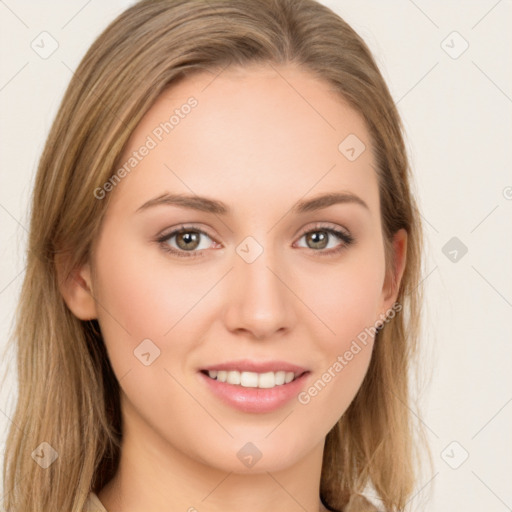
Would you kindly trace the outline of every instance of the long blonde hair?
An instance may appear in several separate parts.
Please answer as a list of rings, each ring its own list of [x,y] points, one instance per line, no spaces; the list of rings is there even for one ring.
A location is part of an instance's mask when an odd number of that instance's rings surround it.
[[[93,192],[113,175],[121,153],[136,126],[163,90],[190,73],[252,63],[297,64],[330,84],[365,120],[371,137],[379,185],[387,272],[394,272],[390,242],[395,231],[405,227],[408,234],[407,261],[397,300],[404,308],[378,331],[369,370],[354,400],[326,438],[320,493],[324,504],[338,510],[356,510],[355,502],[371,484],[387,511],[402,510],[414,489],[416,470],[408,373],[417,349],[420,328],[422,231],[419,212],[411,190],[411,178],[399,114],[368,47],[346,22],[328,8],[312,0],[145,0],[124,11],[94,42],[74,74],[50,132],[39,165],[33,196],[26,272],[16,315],[15,343],[19,394],[8,437],[4,461],[4,506],[8,512],[64,511],[81,512],[89,491],[97,492],[114,476],[120,456],[121,425],[119,385],[111,367],[97,322],[78,320],[67,307],[60,293],[55,261],[58,255],[67,255],[68,271],[87,261],[89,252],[108,204],[108,197],[98,201]],[[46,470],[34,462],[32,454],[45,441],[59,456]]]

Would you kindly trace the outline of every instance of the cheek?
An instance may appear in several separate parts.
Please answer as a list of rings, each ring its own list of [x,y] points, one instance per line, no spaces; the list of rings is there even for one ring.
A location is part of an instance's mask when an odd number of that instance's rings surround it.
[[[140,360],[136,360],[138,347],[145,347],[144,353],[150,349],[151,357],[159,356],[162,349],[160,340],[163,328],[161,318],[164,312],[159,309],[160,303],[155,287],[156,283],[151,278],[148,263],[144,261],[136,246],[130,243],[130,238],[113,230],[109,230],[107,225],[100,237],[95,256],[95,266],[93,286],[97,304],[98,319],[112,366],[118,378],[143,366]],[[152,344],[143,340],[151,340]]]
[[[374,340],[375,299],[368,295],[377,288],[372,283],[353,277],[344,281],[345,285],[341,290],[331,292],[327,298],[322,299],[318,298],[319,311],[323,313],[323,320],[335,334],[323,328],[324,336],[317,336],[316,350],[321,351],[320,362],[306,387],[298,397],[298,401],[304,408],[304,415],[321,420],[323,425],[331,429],[347,409],[359,390],[367,372],[372,355]],[[315,429],[315,422],[311,422],[311,429]],[[320,304],[321,300],[325,300],[325,304]]]
[[[211,314],[211,297],[207,296],[208,292],[220,278],[208,265],[181,265],[170,263],[166,254],[135,241],[130,242],[130,236],[117,233],[111,234],[98,244],[95,269],[95,295],[98,301],[98,319],[111,364],[119,379],[130,371],[130,378],[139,382],[131,392],[137,394],[169,384],[170,377],[161,368],[184,373],[189,361],[189,355],[201,341],[201,323],[199,319]],[[144,356],[151,361],[150,366],[144,366]],[[158,379],[153,370],[162,373]],[[125,379],[123,386],[129,386]]]
[[[179,368],[186,363],[190,344],[186,336],[180,336],[180,328],[187,323],[186,315],[208,289],[211,278],[203,282],[200,274],[192,280],[192,271],[176,269],[170,274],[170,266],[158,251],[150,251],[136,243],[130,244],[128,237],[111,235],[107,243],[98,245],[95,274],[95,295],[101,305],[98,309],[98,317],[111,365],[130,404],[140,414],[144,415],[148,424],[153,420],[162,425],[169,425],[178,417],[187,417],[190,409],[190,398],[173,377],[175,373],[179,383],[183,381]],[[127,240],[120,249],[122,239]]]
[[[173,328],[201,299],[212,283],[211,271],[201,266],[179,266],[168,261],[163,253],[154,248],[150,250],[139,242],[130,244],[128,236],[124,237],[127,241],[121,250],[119,239],[114,236],[109,239],[109,244],[99,245],[97,253],[97,266],[96,277],[97,287],[96,296],[103,307],[99,313],[105,325],[118,324],[113,327],[129,332],[134,341],[140,338],[161,338]]]
[[[333,425],[346,410],[358,391],[366,374],[372,354],[374,340],[375,328],[381,296],[384,276],[384,266],[383,253],[380,257],[378,247],[372,251],[360,252],[353,256],[347,257],[343,264],[327,272],[317,273],[315,277],[302,281],[307,289],[316,291],[305,295],[309,298],[308,305],[321,321],[316,330],[317,349],[321,352],[321,363],[317,369],[316,374],[298,400],[309,411],[315,410],[315,414],[321,415],[327,423]]]
[[[314,273],[305,273],[302,281],[304,286],[302,296],[307,297],[307,303],[311,310],[324,325],[325,336],[320,337],[325,341],[325,351],[331,355],[335,352],[347,350],[351,340],[355,338],[366,329],[374,326],[379,314],[384,276],[384,261],[379,256],[378,247],[374,251],[354,252],[339,265]]]

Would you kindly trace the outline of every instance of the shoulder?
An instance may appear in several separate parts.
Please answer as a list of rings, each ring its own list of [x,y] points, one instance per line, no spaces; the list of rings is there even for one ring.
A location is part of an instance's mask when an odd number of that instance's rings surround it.
[[[107,512],[107,511],[100,501],[98,497],[95,493],[91,492],[89,494],[83,510],[83,512]]]

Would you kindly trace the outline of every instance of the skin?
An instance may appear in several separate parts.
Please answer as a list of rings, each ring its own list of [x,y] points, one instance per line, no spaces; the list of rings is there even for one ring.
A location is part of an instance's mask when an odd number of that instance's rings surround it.
[[[124,435],[120,467],[114,478],[98,494],[108,512],[235,511],[259,512],[273,510],[288,512],[325,510],[319,499],[320,474],[325,437],[348,407],[365,377],[373,347],[373,339],[305,406],[294,399],[274,412],[260,414],[237,411],[216,398],[199,378],[198,369],[232,359],[284,360],[310,369],[305,389],[318,380],[366,327],[370,327],[394,304],[405,264],[406,232],[398,231],[394,241],[396,282],[386,277],[378,187],[369,134],[361,117],[324,82],[299,68],[261,65],[242,69],[229,68],[217,76],[206,72],[190,77],[163,93],[136,129],[121,161],[125,161],[170,114],[194,95],[199,104],[111,192],[110,203],[89,263],[78,269],[62,290],[69,307],[80,319],[98,318],[113,369],[120,382]],[[232,215],[224,216],[164,204],[136,212],[143,203],[166,192],[202,195],[223,201],[233,210]],[[200,237],[202,257],[188,258],[171,255],[154,239],[186,222],[209,233]],[[335,191],[348,191],[363,199],[368,209],[354,203],[336,204],[314,212],[295,214],[290,211],[296,201]],[[345,243],[331,234],[327,248],[318,248],[304,233],[317,232],[316,221],[348,232],[357,240],[332,257],[320,254]],[[368,148],[352,163],[338,149],[341,140],[354,133]],[[146,367],[133,354],[143,339],[150,339],[160,349],[160,356]],[[245,261],[235,250],[250,235],[264,250],[251,264]],[[248,441],[257,446],[263,457],[251,468],[244,467],[236,454]],[[179,250],[176,237],[166,243]]]

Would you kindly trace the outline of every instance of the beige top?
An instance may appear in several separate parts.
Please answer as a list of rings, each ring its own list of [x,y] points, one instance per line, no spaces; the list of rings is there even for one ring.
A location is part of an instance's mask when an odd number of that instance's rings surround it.
[[[89,495],[84,507],[83,512],[107,512],[107,511],[95,493],[91,492]]]

